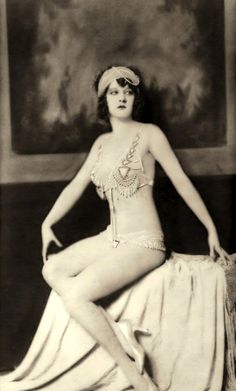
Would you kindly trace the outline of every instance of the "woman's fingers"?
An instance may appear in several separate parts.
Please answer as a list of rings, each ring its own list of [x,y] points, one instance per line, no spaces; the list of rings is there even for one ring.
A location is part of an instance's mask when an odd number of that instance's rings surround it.
[[[53,242],[59,247],[63,247],[62,243],[58,240],[53,231],[51,227],[45,225],[43,226],[42,227],[42,252],[43,262],[45,263],[47,260],[47,254],[50,243]]]
[[[224,261],[225,261],[226,264],[230,259],[230,255],[220,246],[215,246],[215,251],[218,256]]]
[[[42,251],[43,262],[45,263],[47,260],[47,253],[49,245],[51,242],[55,242],[57,246],[62,247],[63,247],[63,244],[55,237],[54,237],[46,244],[48,245],[44,245]]]
[[[223,248],[221,246],[221,249],[225,256],[230,260],[231,258],[230,254]]]
[[[44,264],[47,260],[47,250],[48,246],[44,245],[42,249],[42,254],[43,262]]]
[[[230,259],[230,255],[222,248],[220,248],[219,254],[221,258],[222,258],[226,261],[229,261]]]
[[[59,241],[55,235],[53,235],[53,237],[52,241],[53,241],[58,245],[56,246],[63,247],[63,244]]]
[[[209,246],[210,250],[210,257],[216,260],[217,257],[219,257],[226,262],[230,260],[230,255],[218,244],[211,244],[210,242]]]

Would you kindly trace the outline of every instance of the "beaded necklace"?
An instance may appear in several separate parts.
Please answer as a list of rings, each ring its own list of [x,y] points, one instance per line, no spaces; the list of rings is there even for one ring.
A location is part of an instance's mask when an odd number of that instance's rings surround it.
[[[138,133],[133,141],[126,154],[123,158],[118,158],[117,162],[107,177],[105,182],[99,175],[98,168],[99,161],[101,160],[102,146],[100,145],[96,162],[94,168],[91,173],[91,178],[94,184],[96,185],[99,196],[103,199],[106,197],[103,193],[110,189],[116,189],[119,196],[127,198],[131,197],[138,190],[139,184],[139,180],[138,171],[143,171],[143,166],[141,160],[139,156],[137,156],[137,160],[133,161],[140,138],[140,133]],[[121,164],[116,164],[119,162]]]

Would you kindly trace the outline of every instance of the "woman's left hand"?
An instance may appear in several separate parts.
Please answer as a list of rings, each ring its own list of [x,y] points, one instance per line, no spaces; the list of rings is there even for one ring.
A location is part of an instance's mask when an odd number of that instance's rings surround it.
[[[210,251],[210,256],[214,259],[215,259],[217,255],[219,257],[222,259],[226,262],[229,260],[230,260],[229,254],[221,247],[219,240],[218,235],[215,229],[212,229],[212,230],[208,232],[208,243]]]

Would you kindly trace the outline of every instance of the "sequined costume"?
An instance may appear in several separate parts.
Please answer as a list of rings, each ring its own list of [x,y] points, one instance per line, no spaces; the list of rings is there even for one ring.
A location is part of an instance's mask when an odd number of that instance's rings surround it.
[[[128,150],[117,162],[106,177],[104,178],[101,173],[102,157],[102,145],[99,146],[97,160],[91,174],[91,181],[95,184],[98,195],[104,200],[109,199],[111,224],[106,230],[108,239],[113,241],[113,246],[115,247],[120,243],[131,242],[138,245],[152,249],[165,251],[165,248],[163,234],[160,230],[143,230],[124,234],[117,232],[116,209],[115,200],[132,198],[143,186],[153,186],[153,180],[147,176],[144,170],[143,164],[137,149],[140,140],[141,132],[138,132],[135,137]]]

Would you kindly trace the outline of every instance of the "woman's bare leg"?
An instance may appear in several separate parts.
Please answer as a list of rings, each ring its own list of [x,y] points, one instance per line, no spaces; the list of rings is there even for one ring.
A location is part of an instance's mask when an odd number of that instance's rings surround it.
[[[45,279],[52,288],[60,295],[60,293],[57,288],[57,286],[60,286],[60,292],[64,282],[68,283],[68,278],[77,276],[79,273],[92,263],[100,259],[98,255],[106,253],[110,247],[110,243],[106,240],[104,240],[104,233],[102,233],[97,235],[78,241],[58,253],[49,255],[47,261],[44,265],[42,272]],[[96,250],[99,248],[99,252]]]
[[[144,249],[132,245],[124,244],[115,249],[110,247],[102,255],[100,251],[99,260],[92,263],[83,270],[75,277],[66,277],[47,282],[58,291],[68,310],[74,319],[84,327],[90,334],[114,359],[120,367],[124,374],[137,391],[144,391],[147,386],[147,381],[139,374],[135,364],[127,356],[115,335],[109,323],[99,307],[94,304],[95,301],[121,288],[162,263],[164,259],[163,253],[148,249]]]

